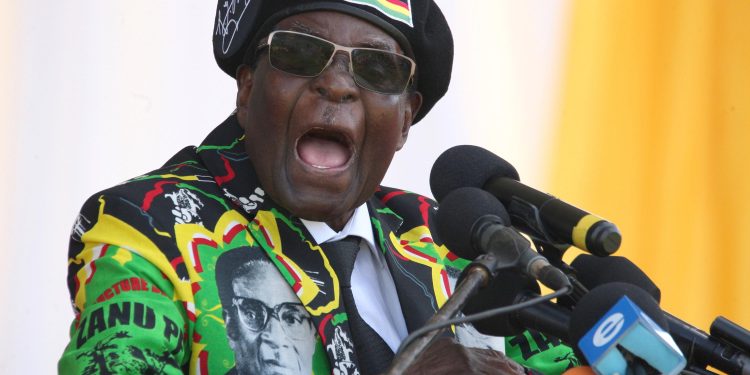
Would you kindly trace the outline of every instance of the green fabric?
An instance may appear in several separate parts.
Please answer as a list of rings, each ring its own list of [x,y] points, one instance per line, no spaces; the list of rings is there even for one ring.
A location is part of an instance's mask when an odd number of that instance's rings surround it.
[[[522,335],[505,337],[505,351],[507,356],[526,367],[547,375],[560,374],[572,367],[578,366],[579,362],[571,348],[565,345],[558,339],[554,337],[548,336],[536,331],[525,331]]]
[[[71,326],[71,341],[59,364],[59,373],[64,374],[133,374],[137,373],[182,374],[181,368],[189,358],[189,349],[185,340],[184,309],[167,296],[173,293],[170,283],[163,278],[160,272],[142,258],[116,246],[109,246],[104,249],[105,254],[96,260],[96,271],[85,290],[87,299],[92,302]],[[124,268],[121,263],[127,257],[133,257]]]

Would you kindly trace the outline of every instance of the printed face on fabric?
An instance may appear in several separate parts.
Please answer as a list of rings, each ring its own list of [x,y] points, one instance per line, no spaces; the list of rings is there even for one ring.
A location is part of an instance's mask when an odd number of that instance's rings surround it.
[[[242,263],[232,274],[231,291],[232,303],[224,306],[224,312],[230,344],[235,354],[236,369],[239,374],[312,374],[312,363],[316,340],[316,333],[309,315],[287,283],[279,277],[274,265],[267,260],[261,258]]]
[[[370,198],[386,173],[395,152],[403,146],[414,118],[421,104],[421,94],[409,89],[399,94],[383,94],[359,87],[349,70],[349,54],[337,51],[330,64],[316,77],[299,77],[270,66],[268,48],[258,54],[255,68],[245,65],[238,69],[237,117],[246,135],[246,148],[261,183],[270,197],[297,217],[324,222],[339,231],[349,219],[354,209]],[[346,47],[376,48],[403,54],[401,46],[382,29],[360,18],[332,11],[314,11],[294,15],[280,21],[274,29],[306,33]]]

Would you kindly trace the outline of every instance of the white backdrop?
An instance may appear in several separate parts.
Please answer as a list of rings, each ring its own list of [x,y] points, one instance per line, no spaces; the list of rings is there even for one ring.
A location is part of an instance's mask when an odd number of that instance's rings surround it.
[[[85,198],[97,191],[161,165],[182,146],[196,144],[234,109],[234,82],[216,67],[210,50],[215,1],[140,0],[106,2],[81,0],[40,2],[10,0],[0,4],[0,161],[5,180],[0,185],[0,229],[4,239],[0,267],[0,316],[3,326],[0,354],[0,373],[52,373],[68,338],[68,328],[73,316],[66,288],[67,236],[76,213]],[[453,145],[469,143],[489,148],[515,165],[526,183],[544,188],[549,130],[555,118],[562,45],[568,5],[566,1],[437,0],[452,26],[457,49],[450,93],[412,131],[405,149],[398,153],[384,184],[429,194],[428,176],[432,163],[443,150]]]

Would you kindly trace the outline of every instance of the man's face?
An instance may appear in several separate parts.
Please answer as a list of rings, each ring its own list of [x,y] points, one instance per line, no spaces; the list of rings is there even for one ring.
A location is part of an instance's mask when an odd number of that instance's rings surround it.
[[[277,311],[281,316],[268,316],[265,326],[259,330],[253,330],[249,322],[258,316],[253,310],[241,307],[242,303],[267,306],[272,309],[285,303],[299,304],[299,301],[291,289],[276,272],[271,263],[263,262],[249,272],[235,279],[232,284],[233,292],[239,304],[231,307],[232,311],[228,313],[231,325],[230,344],[235,353],[237,373],[248,374],[276,375],[289,374],[308,374],[312,372],[312,360],[316,341],[314,329],[307,313],[303,311],[306,319],[296,321],[282,311]],[[300,305],[298,309],[305,310]],[[255,308],[255,312],[261,311]]]
[[[413,119],[421,103],[421,96],[413,91],[391,96],[373,92],[356,85],[349,71],[349,56],[339,51],[329,66],[317,77],[298,77],[270,67],[267,51],[260,54],[255,71],[246,66],[238,71],[237,115],[246,135],[246,150],[265,190],[275,201],[295,215],[306,219],[326,222],[334,229],[340,230],[350,217],[354,209],[370,197],[382,180],[395,152],[404,145]],[[308,12],[289,17],[278,23],[276,29],[297,31],[314,35],[344,46],[377,48],[403,53],[397,42],[381,29],[359,18],[335,12]]]

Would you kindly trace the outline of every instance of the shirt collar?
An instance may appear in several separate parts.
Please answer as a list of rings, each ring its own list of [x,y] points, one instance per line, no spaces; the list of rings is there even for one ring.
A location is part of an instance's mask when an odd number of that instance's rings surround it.
[[[366,202],[356,208],[352,216],[341,231],[337,232],[332,229],[324,222],[312,221],[300,219],[315,240],[319,244],[339,240],[349,236],[356,236],[364,239],[375,257],[380,260],[382,256],[377,250],[375,243],[369,213]]]

